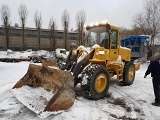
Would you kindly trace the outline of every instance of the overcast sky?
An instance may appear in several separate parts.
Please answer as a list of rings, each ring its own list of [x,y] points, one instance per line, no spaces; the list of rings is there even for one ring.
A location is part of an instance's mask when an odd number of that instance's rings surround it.
[[[11,24],[13,25],[16,23],[20,23],[18,12],[18,7],[19,9],[20,4],[25,4],[27,7],[29,13],[28,14],[26,26],[31,27],[35,27],[34,19],[34,15],[36,10],[40,12],[41,12],[42,18],[43,18],[42,23],[42,28],[48,28],[49,21],[52,15],[56,21],[58,28],[58,29],[62,29],[62,19],[61,21],[62,14],[65,9],[67,10],[70,16],[70,28],[71,28],[75,29],[76,27],[75,16],[78,10],[84,10],[86,14],[86,24],[88,24],[95,23],[100,21],[107,20],[112,24],[122,27],[130,28],[132,24],[132,20],[135,15],[143,10],[144,3],[142,3],[146,0],[0,0],[0,5],[5,4],[9,6],[11,13]],[[0,25],[2,25],[2,21],[0,18]]]

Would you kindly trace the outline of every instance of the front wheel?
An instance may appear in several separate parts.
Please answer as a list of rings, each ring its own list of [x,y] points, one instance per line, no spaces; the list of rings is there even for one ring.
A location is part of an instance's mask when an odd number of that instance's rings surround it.
[[[90,99],[96,100],[100,99],[104,97],[108,91],[109,87],[109,82],[110,78],[108,70],[103,66],[102,65],[94,64],[90,66],[89,66],[84,70],[82,71],[81,80],[82,78],[81,85],[81,86],[84,96]]]
[[[128,62],[125,66],[123,76],[123,81],[125,85],[130,85],[134,82],[135,76],[135,67],[133,63],[134,62]]]

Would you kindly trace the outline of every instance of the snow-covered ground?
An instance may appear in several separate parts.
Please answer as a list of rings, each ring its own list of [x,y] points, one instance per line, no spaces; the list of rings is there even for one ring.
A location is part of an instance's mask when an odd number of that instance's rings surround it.
[[[47,57],[53,57],[54,56],[54,52],[52,51],[50,52],[45,50],[33,51],[29,49],[30,50],[22,51],[13,51],[8,49],[7,51],[0,51],[0,58],[27,58],[33,56],[38,56],[45,55]]]
[[[71,108],[61,113],[55,115],[51,115],[43,120],[118,120],[160,120],[160,107],[156,107],[151,105],[154,100],[153,88],[151,78],[149,75],[145,80],[143,77],[145,72],[147,68],[147,62],[141,65],[140,70],[136,72],[135,81],[131,86],[118,86],[116,83],[116,79],[112,78],[110,82],[110,87],[108,92],[105,98],[100,100],[95,101],[84,98],[81,94],[80,84],[75,88],[76,94],[76,100]],[[30,62],[7,63],[0,62],[0,120],[9,120],[7,119],[16,120],[40,120],[39,116],[38,116],[32,111],[19,102],[11,92],[11,89],[18,80],[24,76],[27,71]]]

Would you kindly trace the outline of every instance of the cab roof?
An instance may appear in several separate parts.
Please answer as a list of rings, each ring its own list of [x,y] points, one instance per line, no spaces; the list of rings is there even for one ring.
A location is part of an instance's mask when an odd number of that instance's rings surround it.
[[[116,26],[108,24],[108,23],[104,24],[92,25],[87,25],[86,28],[87,31],[96,32],[101,32],[106,31],[106,28],[109,27],[110,27],[111,30],[120,30],[120,28]]]

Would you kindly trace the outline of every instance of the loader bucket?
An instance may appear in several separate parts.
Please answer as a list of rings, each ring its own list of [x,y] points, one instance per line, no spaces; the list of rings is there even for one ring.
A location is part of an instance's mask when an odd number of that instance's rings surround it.
[[[40,116],[42,118],[44,118],[51,114],[56,114],[63,111],[63,110],[67,110],[69,108],[73,105],[75,99],[75,95],[73,77],[71,73],[67,71],[64,71],[50,67],[46,67],[38,65],[30,64],[27,72],[24,76],[24,77],[19,80],[15,85],[12,90],[12,92],[17,99],[23,104]]]

